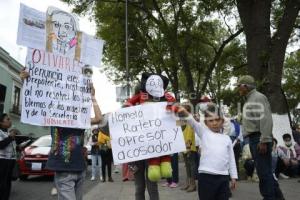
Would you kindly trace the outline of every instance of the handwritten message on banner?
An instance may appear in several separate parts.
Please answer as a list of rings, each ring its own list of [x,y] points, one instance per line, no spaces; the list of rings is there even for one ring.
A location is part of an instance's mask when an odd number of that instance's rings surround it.
[[[91,91],[90,87],[91,79],[88,74],[83,74],[83,72],[88,72],[88,70],[84,70],[83,64],[70,58],[36,49],[28,49],[26,61],[26,69],[31,76],[24,81],[22,93],[22,106],[21,121],[24,123],[43,126],[58,126],[65,127],[88,128],[90,127],[91,105]]]
[[[118,164],[140,160],[185,151],[186,149],[183,136],[182,131],[180,126],[176,126],[176,122],[172,115],[172,114],[166,112],[166,102],[162,102],[158,103],[154,103],[124,108],[110,114],[109,117],[109,126],[112,142],[111,140],[114,162]]]

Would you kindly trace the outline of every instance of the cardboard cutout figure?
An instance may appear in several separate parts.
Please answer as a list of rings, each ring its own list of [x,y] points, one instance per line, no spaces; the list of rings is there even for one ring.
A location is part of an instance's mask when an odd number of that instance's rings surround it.
[[[155,102],[166,101],[170,103],[175,102],[175,98],[169,93],[165,91],[169,82],[168,78],[159,74],[155,74],[143,73],[141,80],[141,91],[129,99],[127,101],[123,106],[132,106],[141,104],[146,103]],[[154,182],[159,181],[162,177],[167,178],[172,177],[171,158],[168,154],[167,156],[163,156],[155,158],[148,159],[148,179]]]

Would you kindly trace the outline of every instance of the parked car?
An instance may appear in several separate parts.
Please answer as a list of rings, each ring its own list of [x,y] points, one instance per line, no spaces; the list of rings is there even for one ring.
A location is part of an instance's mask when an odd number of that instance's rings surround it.
[[[31,136],[23,135],[20,134],[15,136],[15,141],[17,146],[16,151],[17,160],[19,160],[21,156],[23,150],[28,146],[35,141],[35,138],[29,137]],[[19,176],[20,176],[20,172],[18,162],[14,167],[13,171],[12,180],[14,181],[18,180]]]
[[[46,163],[48,159],[48,155],[50,151],[51,147],[51,136],[49,135],[45,135],[47,136],[42,136],[28,146],[22,151],[20,159],[17,161],[19,165],[20,173],[19,179],[24,180],[30,175],[40,175],[53,176],[55,172],[45,169]]]

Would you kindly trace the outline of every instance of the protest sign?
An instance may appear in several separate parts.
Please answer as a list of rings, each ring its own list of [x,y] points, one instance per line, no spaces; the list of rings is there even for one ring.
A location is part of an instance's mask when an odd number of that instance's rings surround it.
[[[48,8],[46,13],[38,11],[23,4],[20,5],[19,24],[18,29],[17,44],[46,51],[52,53],[61,55],[91,65],[98,67],[100,66],[104,41],[88,35],[79,30],[79,23],[76,15],[72,14],[51,6]]]
[[[99,66],[101,62],[102,58],[102,53],[104,42],[103,40],[96,39],[96,38],[87,34],[83,33],[82,34],[81,45],[81,49],[80,58],[81,62],[90,64],[91,65],[95,66]]]
[[[46,33],[46,18],[45,13],[39,11],[29,7],[23,4],[20,4],[20,8],[19,21],[18,27],[17,44],[39,49],[45,49]]]
[[[83,74],[83,68],[83,64],[70,58],[36,49],[28,49],[26,61],[26,69],[29,73],[30,77],[25,80],[22,91],[22,106],[21,121],[27,123],[35,125],[46,126],[74,127],[79,128],[90,128],[91,92],[90,84],[92,79],[87,75]]]
[[[186,149],[182,132],[181,127],[176,125],[176,121],[172,114],[166,111],[167,102],[160,102],[158,103],[152,103],[125,108],[123,108],[109,115],[109,126],[114,162],[118,164],[151,158],[175,153],[185,151]]]

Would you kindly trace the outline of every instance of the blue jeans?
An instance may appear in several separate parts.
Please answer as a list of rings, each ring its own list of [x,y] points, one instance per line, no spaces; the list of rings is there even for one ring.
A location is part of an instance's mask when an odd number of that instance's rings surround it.
[[[58,200],[82,200],[83,198],[83,185],[85,177],[86,171],[81,171],[83,172],[55,172],[55,183],[58,193]]]
[[[258,132],[257,134],[253,134],[249,136],[249,143],[250,149],[255,165],[259,179],[259,186],[260,192],[263,197],[264,200],[275,200],[275,196],[277,196],[277,190],[279,190],[279,186],[277,182],[274,178],[272,174],[272,144],[271,142],[267,143],[267,150],[266,154],[261,154],[259,153],[257,148],[260,141],[260,135]]]
[[[102,164],[100,153],[99,155],[95,154],[96,155],[91,155],[92,167],[92,175],[94,178],[97,174],[98,172],[100,177],[101,175],[101,162]]]

